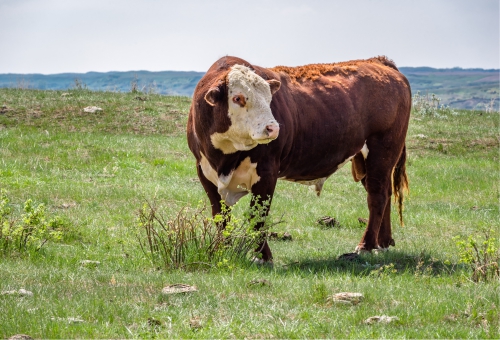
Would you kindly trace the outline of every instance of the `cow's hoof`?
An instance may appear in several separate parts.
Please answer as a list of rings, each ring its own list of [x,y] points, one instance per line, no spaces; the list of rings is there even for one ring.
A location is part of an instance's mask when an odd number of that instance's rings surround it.
[[[381,247],[384,248],[389,248],[391,246],[395,246],[395,242],[394,239],[390,239],[389,241],[380,241],[378,242]]]
[[[354,253],[355,253],[359,255],[367,254],[371,253],[371,250],[369,250],[359,245],[355,248]]]
[[[388,252],[389,250],[388,246],[387,248],[378,247],[377,249],[373,249],[373,252],[376,254],[385,253],[383,252]]]
[[[359,245],[355,248],[355,253],[356,253],[360,255],[365,254],[372,253],[372,251],[376,254],[383,252],[385,252],[389,250],[389,248],[383,248],[379,246],[377,246],[374,248],[369,250]]]
[[[271,260],[266,261],[260,258],[256,257],[255,256],[252,260],[252,263],[258,266],[266,266],[273,267],[274,265],[273,261]]]

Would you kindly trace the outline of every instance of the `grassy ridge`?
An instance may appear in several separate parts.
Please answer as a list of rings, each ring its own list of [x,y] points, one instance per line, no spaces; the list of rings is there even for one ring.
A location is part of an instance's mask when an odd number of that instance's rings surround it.
[[[70,88],[87,88],[94,91],[100,91],[129,92],[133,88],[143,91],[171,95],[179,95],[192,96],[195,86],[205,72],[164,71],[160,72],[138,71],[129,71],[127,72],[113,72],[101,73],[97,72],[79,73],[68,73],[47,75],[35,74],[0,74],[0,88],[4,87],[49,90],[66,90]],[[499,70],[469,69],[454,68],[450,69],[438,69],[427,67],[400,67],[400,71],[409,79],[414,94],[418,91],[423,95],[434,93],[441,99],[441,104],[460,109],[493,110],[498,111],[500,91],[499,86]]]
[[[152,337],[192,338],[223,337],[274,337],[285,338],[342,337],[499,338],[499,299],[498,282],[476,284],[470,281],[470,272],[459,260],[458,250],[452,237],[459,235],[478,235],[484,227],[499,228],[499,161],[499,115],[464,111],[443,117],[413,116],[407,140],[411,195],[404,212],[406,227],[399,228],[395,212],[393,218],[396,247],[386,254],[364,256],[360,262],[338,261],[336,256],[353,250],[364,230],[356,218],[367,217],[366,196],[362,187],[353,182],[348,164],[326,182],[320,200],[310,187],[279,181],[271,214],[276,219],[283,215],[285,223],[277,226],[275,230],[291,232],[293,242],[270,242],[276,258],[275,267],[224,268],[208,271],[160,271],[153,268],[138,248],[134,233],[135,213],[145,200],[157,197],[173,215],[179,208],[206,199],[195,172],[194,161],[186,145],[185,128],[189,98],[139,94],[80,91],[36,91],[0,89],[0,186],[8,191],[13,209],[19,211],[27,198],[45,203],[50,213],[60,215],[70,223],[72,232],[61,242],[47,244],[40,252],[22,256],[0,258],[0,291],[24,288],[33,292],[33,297],[0,296],[0,337],[21,333],[41,338]],[[329,302],[328,296],[343,291],[362,292],[366,299],[357,305],[339,305]],[[174,282],[196,285],[199,292],[183,295],[162,295],[161,288]],[[322,229],[315,224],[316,219],[325,215],[334,216],[342,226],[337,229]],[[371,316],[384,314],[399,317],[396,323],[368,325],[363,321]],[[92,114],[83,112],[83,108],[91,105],[99,106],[104,110]],[[88,268],[79,264],[86,259],[101,261],[100,265]],[[266,279],[271,285],[250,284],[253,279]],[[238,209],[242,210],[249,198],[244,198]],[[71,316],[83,322],[69,322]]]
[[[110,72],[66,73],[46,75],[38,74],[0,74],[0,87],[17,87],[29,89],[52,90],[65,90],[76,87],[81,87],[96,91],[103,91],[126,92],[130,91],[133,84],[140,90],[154,91],[161,94],[191,96],[197,83],[205,73],[203,72],[187,71],[161,71],[157,72],[141,71],[128,71],[126,72]]]

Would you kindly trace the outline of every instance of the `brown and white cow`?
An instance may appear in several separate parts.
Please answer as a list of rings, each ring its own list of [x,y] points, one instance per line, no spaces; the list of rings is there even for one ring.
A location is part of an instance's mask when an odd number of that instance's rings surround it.
[[[395,246],[391,233],[390,213],[392,192],[399,205],[400,222],[404,190],[408,188],[405,166],[406,158],[405,138],[408,126],[411,104],[411,92],[409,82],[398,70],[393,62],[384,57],[329,64],[316,64],[297,67],[283,67],[265,68],[253,65],[239,58],[226,56],[214,63],[198,84],[194,93],[187,126],[188,145],[196,158],[198,176],[211,202],[213,216],[221,212],[221,199],[230,207],[249,191],[260,200],[272,199],[278,178],[315,186],[318,196],[325,180],[344,164],[351,161],[354,180],[361,181],[368,194],[369,221],[364,235],[356,248],[356,253]],[[264,261],[272,261],[272,252],[264,240],[258,250]]]

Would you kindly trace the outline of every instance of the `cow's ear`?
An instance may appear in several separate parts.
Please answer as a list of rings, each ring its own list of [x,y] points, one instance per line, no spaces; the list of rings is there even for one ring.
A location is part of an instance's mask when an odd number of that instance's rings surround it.
[[[222,100],[223,89],[222,88],[224,82],[219,80],[219,81],[214,84],[207,92],[204,97],[205,100],[209,105],[214,106],[216,105],[218,101]]]
[[[280,81],[273,79],[269,80],[266,81],[269,83],[271,91],[272,96],[273,95],[280,89],[281,83]]]

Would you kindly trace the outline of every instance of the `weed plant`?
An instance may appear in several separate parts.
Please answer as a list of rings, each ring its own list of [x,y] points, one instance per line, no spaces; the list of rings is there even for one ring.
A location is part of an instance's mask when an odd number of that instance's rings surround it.
[[[186,268],[190,269],[203,266],[232,268],[237,264],[245,263],[250,264],[249,253],[253,253],[269,227],[265,226],[259,230],[254,230],[258,222],[265,222],[266,212],[268,208],[268,201],[262,204],[256,203],[241,217],[232,214],[232,209],[222,203],[222,213],[212,218],[208,218],[206,204],[200,203],[197,208],[183,207],[171,218],[166,217],[155,203],[146,202],[138,213],[138,229],[137,238],[142,251],[150,258],[153,264],[167,269]]]
[[[62,233],[67,227],[65,223],[58,215],[48,219],[44,204],[34,205],[30,198],[24,204],[24,212],[20,217],[16,218],[13,214],[11,207],[9,207],[9,199],[4,191],[0,191],[0,255],[9,256],[16,254],[38,251],[49,241],[58,241],[62,239]]]
[[[483,230],[483,235],[482,239],[477,239],[477,237],[470,235],[465,239],[459,236],[456,237],[456,243],[459,249],[460,258],[460,262],[470,266],[472,273],[471,279],[475,282],[493,280],[499,281],[500,277],[500,269],[499,264],[500,260],[499,243],[499,234],[498,230],[492,229]]]
[[[437,118],[441,118],[446,117],[446,114],[450,115],[457,115],[457,111],[456,111],[448,106],[443,105],[439,105],[441,100],[441,99],[434,94],[428,94],[425,96],[421,95],[419,90],[412,98],[413,112],[418,115],[429,115],[433,116]]]

